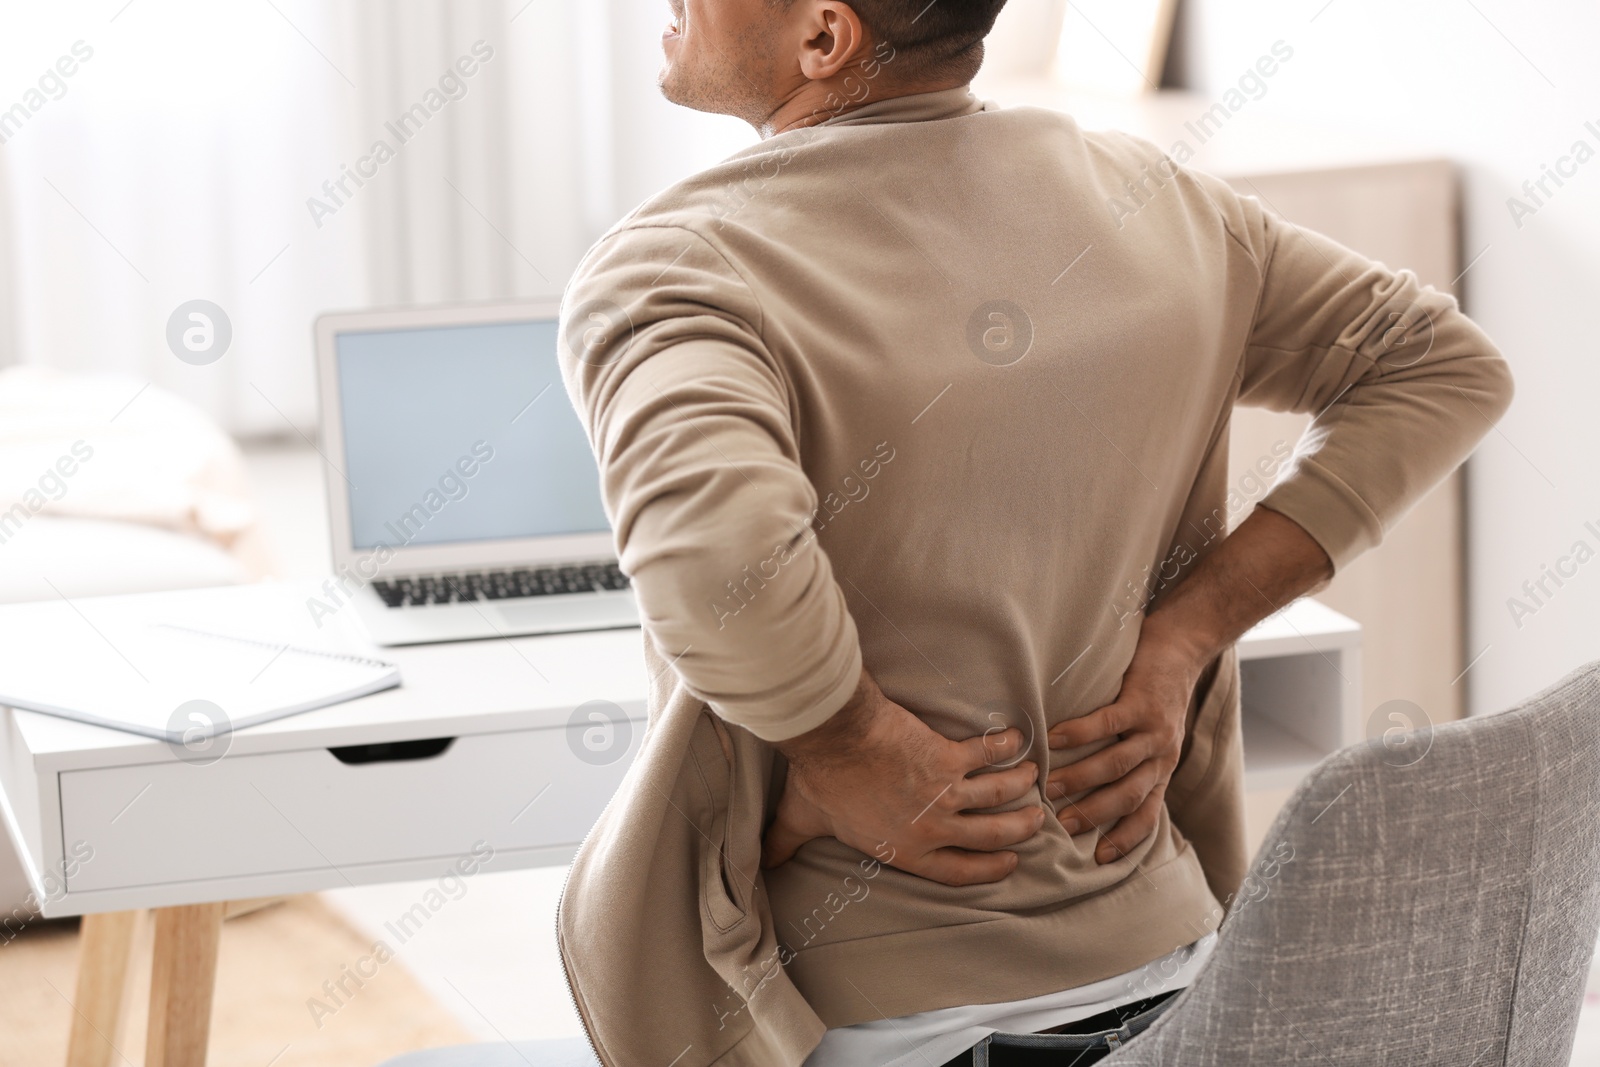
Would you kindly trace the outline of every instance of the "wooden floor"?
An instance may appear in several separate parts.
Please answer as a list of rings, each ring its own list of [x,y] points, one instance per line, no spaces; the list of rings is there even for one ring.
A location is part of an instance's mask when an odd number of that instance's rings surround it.
[[[211,1067],[370,1067],[404,1051],[468,1041],[472,1039],[396,959],[382,964],[373,961],[373,946],[315,896],[303,896],[228,920],[223,926],[208,1061]],[[75,1014],[70,1002],[76,985],[78,934],[74,924],[35,923],[0,949],[0,1067],[54,1067],[65,1062],[67,1039]],[[115,1039],[109,1062],[120,1067],[139,1067],[143,1061],[149,989],[151,933],[147,919],[136,935],[126,1023]],[[342,981],[346,992],[327,993],[323,983]]]

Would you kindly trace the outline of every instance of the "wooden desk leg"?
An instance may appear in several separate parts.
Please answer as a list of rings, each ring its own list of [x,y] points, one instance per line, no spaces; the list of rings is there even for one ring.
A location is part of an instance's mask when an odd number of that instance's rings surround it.
[[[145,1067],[205,1067],[220,931],[227,904],[218,902],[159,909],[154,912],[155,920],[150,1011]]]
[[[67,1057],[67,1067],[109,1067],[114,1057],[124,1059],[115,1046],[122,1018],[132,942],[140,911],[88,914],[81,919],[79,938],[79,966]]]

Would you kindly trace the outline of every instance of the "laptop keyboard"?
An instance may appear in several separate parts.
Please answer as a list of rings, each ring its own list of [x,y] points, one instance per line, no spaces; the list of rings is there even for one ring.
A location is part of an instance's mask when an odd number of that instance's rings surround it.
[[[374,580],[371,586],[389,608],[584,593],[627,589],[630,583],[614,561],[524,569],[405,578],[392,581]]]

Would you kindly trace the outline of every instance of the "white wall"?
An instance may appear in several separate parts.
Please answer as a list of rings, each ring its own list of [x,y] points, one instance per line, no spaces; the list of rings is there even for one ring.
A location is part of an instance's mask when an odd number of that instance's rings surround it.
[[[1464,680],[1474,712],[1498,710],[1600,654],[1600,322],[1600,68],[1592,54],[1600,35],[1600,6],[1589,0],[1216,0],[1187,0],[1184,65],[1193,89],[1216,92],[1230,84],[1272,42],[1282,37],[1297,50],[1259,106],[1369,127],[1382,135],[1410,138],[1420,151],[1459,161],[1465,189],[1464,255],[1482,257],[1461,282],[1466,307],[1500,344],[1517,377],[1517,403],[1468,466],[1469,658],[1483,654]],[[1597,153],[1532,216],[1514,223],[1506,200],[1581,140]],[[1596,555],[1558,586],[1549,578],[1537,605],[1521,588],[1583,540]],[[1536,610],[1516,623],[1506,601],[1515,595]]]

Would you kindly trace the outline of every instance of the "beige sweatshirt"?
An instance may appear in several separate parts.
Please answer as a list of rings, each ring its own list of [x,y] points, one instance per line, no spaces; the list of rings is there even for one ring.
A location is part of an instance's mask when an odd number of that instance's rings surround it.
[[[982,106],[964,89],[877,102],[817,128],[778,135],[652,198],[599,242],[580,266],[564,302],[564,377],[596,452],[622,564],[639,596],[655,684],[644,754],[575,861],[557,926],[577,1003],[605,1064],[798,1064],[827,1027],[963,1004],[1021,999],[1121,974],[1213,930],[1245,871],[1237,661],[1225,653],[1195,694],[1186,746],[1159,829],[1122,862],[1096,865],[1094,832],[1070,838],[1053,819],[1022,847],[1018,871],[998,884],[953,889],[889,868],[831,839],[812,842],[779,870],[759,870],[759,836],[782,779],[771,743],[813,729],[846,702],[864,662],[888,694],[951,739],[1018,725],[1043,768],[1084,755],[1049,751],[1047,729],[1114,699],[1148,607],[1227,531],[1229,418],[1236,403],[1318,414],[1291,457],[1262,457],[1280,472],[1263,503],[1300,523],[1342,568],[1466,457],[1510,402],[1507,366],[1450,297],[1267,213],[1260,203],[1124,134],[1086,133],[1059,112]]]

